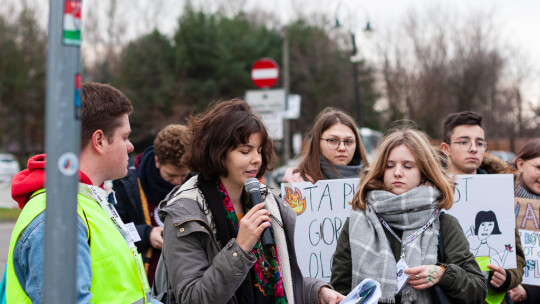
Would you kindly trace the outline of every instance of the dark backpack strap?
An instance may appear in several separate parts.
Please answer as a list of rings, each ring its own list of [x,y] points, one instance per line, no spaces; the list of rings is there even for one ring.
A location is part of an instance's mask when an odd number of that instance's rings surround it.
[[[443,240],[442,233],[439,228],[438,243],[438,258],[439,262],[444,263],[446,262],[447,257],[445,253]]]
[[[430,288],[432,291],[432,299],[433,303],[438,304],[448,304],[452,303],[446,294],[438,284],[436,284]],[[447,257],[444,250],[444,244],[442,234],[442,232],[439,228],[438,243],[438,261],[442,263],[446,263]]]

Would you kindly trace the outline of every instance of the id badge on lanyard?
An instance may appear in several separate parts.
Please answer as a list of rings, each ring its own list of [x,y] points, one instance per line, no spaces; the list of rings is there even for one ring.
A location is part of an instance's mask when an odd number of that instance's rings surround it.
[[[113,205],[111,204],[101,195],[96,187],[92,185],[88,185],[102,209],[105,213],[111,220],[123,237],[127,243],[131,251],[133,257],[136,263],[136,265],[142,287],[145,292],[146,293],[150,292],[150,288],[140,253],[139,253],[129,232]]]
[[[396,265],[397,285],[397,289],[396,293],[398,293],[407,281],[409,275],[403,272],[410,267],[405,263],[405,246],[413,241],[417,238],[434,222],[438,215],[440,210],[436,209],[432,214],[430,218],[427,223],[408,236],[403,242],[381,216],[379,216],[379,220],[384,227],[401,243],[402,247],[400,259]]]

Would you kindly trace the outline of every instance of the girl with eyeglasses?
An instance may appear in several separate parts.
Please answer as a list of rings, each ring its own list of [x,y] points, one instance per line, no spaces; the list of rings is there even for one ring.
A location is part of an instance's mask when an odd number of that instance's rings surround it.
[[[540,200],[540,138],[537,138],[530,141],[521,149],[516,158],[515,164],[518,171],[517,179],[515,183],[514,196],[519,198],[523,198],[536,200]],[[540,303],[540,287],[534,286],[530,286],[518,285],[517,287],[509,291],[511,298],[514,303]]]
[[[362,143],[357,126],[352,117],[339,109],[328,107],[323,110],[317,117],[313,127],[307,135],[307,143],[301,154],[299,168],[288,168],[283,178],[283,182],[301,182],[308,181],[315,183],[319,180],[330,179],[353,178],[357,178],[364,167],[368,165],[365,148]]]

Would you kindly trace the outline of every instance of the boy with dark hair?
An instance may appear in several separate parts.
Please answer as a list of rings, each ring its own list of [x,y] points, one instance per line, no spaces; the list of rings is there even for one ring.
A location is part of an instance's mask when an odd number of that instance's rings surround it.
[[[444,123],[443,134],[443,139],[445,142],[449,142],[454,128],[458,126],[464,125],[468,125],[472,126],[475,125],[482,126],[482,117],[478,114],[474,112],[470,111],[463,111],[465,112],[452,113],[448,115]]]
[[[128,138],[131,131],[128,116],[132,110],[131,103],[123,93],[108,85],[93,83],[82,84],[82,98],[80,170],[79,174],[80,180],[77,199],[78,226],[77,257],[77,303],[97,303],[118,300],[124,303],[151,303],[148,283],[142,267],[142,261],[125,226],[114,210],[114,194],[101,188],[104,181],[123,177],[127,174],[128,154],[134,148]],[[45,176],[46,154],[40,154],[29,159],[28,168],[18,173],[14,178],[12,184],[12,196],[19,204],[22,211],[12,233],[7,264],[7,301],[11,303],[41,303],[43,288],[44,241],[46,202]]]
[[[119,215],[125,223],[134,223],[141,240],[135,243],[143,258],[145,269],[150,285],[153,284],[156,269],[163,243],[162,230],[163,224],[156,215],[158,205],[174,187],[182,184],[189,175],[189,170],[181,165],[181,159],[184,153],[184,145],[180,142],[187,129],[184,125],[170,124],[159,132],[154,141],[154,145],[146,148],[144,152],[136,157],[135,168],[129,169],[128,175],[124,178],[113,181],[113,187],[118,201],[117,208]]]
[[[449,157],[449,164],[448,173],[453,174],[475,174],[482,162],[487,145],[482,127],[482,117],[477,113],[469,111],[449,114],[444,122],[443,135],[443,143],[441,143],[441,150]]]
[[[479,114],[469,111],[454,113],[448,115],[443,128],[443,141],[440,146],[442,151],[448,156],[448,175],[470,174],[506,173],[504,167],[500,166],[493,156],[489,156],[490,162],[485,162],[485,153],[487,144],[482,126],[482,118]],[[525,260],[523,251],[521,245],[518,229],[516,227],[515,231],[517,268],[506,270],[496,265],[489,264],[490,272],[488,279],[488,299],[491,294],[506,292],[519,285],[522,279],[524,272]],[[507,292],[501,303],[506,303],[506,299],[509,299]],[[490,166],[493,168],[485,168],[485,166]]]

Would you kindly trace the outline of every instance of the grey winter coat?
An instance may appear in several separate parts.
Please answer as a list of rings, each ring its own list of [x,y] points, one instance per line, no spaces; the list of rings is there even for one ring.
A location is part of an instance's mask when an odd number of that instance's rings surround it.
[[[233,238],[225,246],[220,246],[211,220],[212,216],[201,193],[198,188],[197,177],[193,177],[180,188],[175,189],[160,205],[158,210],[160,218],[164,223],[164,240],[162,260],[165,267],[159,265],[156,274],[156,284],[163,284],[163,270],[167,272],[168,282],[176,299],[177,303],[238,303],[234,293],[239,287],[255,262],[254,254],[243,251]],[[280,258],[281,268],[287,268],[289,264],[290,272],[289,280],[282,272],[285,292],[287,283],[292,289],[293,298],[287,293],[288,302],[297,304],[308,303],[318,303],[318,289],[324,286],[330,287],[323,282],[312,278],[303,278],[297,262],[294,246],[294,234],[296,215],[289,205],[270,193],[265,199],[265,203],[277,206],[283,224],[283,228],[273,224],[274,230],[281,229],[285,234],[286,249],[281,252],[288,252],[288,257]],[[159,286],[154,292],[160,293]]]

